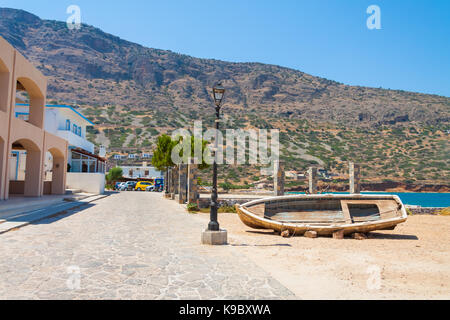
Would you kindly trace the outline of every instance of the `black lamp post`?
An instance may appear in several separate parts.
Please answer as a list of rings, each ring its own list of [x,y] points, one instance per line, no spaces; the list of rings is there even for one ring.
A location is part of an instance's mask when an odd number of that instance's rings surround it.
[[[219,82],[213,89],[214,100],[216,108],[216,116],[215,125],[216,133],[214,149],[213,154],[214,154],[213,173],[213,181],[211,201],[210,221],[208,227],[208,231],[219,231],[220,229],[218,221],[218,199],[217,182],[218,178],[217,167],[218,136],[218,134],[220,127],[220,110],[223,98],[225,93],[225,90]]]

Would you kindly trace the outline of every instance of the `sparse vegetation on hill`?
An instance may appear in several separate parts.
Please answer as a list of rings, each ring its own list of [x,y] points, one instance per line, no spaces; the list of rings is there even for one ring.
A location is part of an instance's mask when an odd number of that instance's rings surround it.
[[[281,152],[288,169],[303,171],[312,164],[322,166],[336,173],[346,174],[348,160],[359,162],[363,165],[363,176],[366,181],[398,181],[448,184],[450,177],[449,162],[450,98],[402,91],[349,86],[294,70],[277,66],[254,63],[235,63],[195,58],[163,50],[147,48],[105,33],[94,27],[83,25],[80,31],[69,31],[64,22],[42,20],[26,11],[0,8],[0,34],[36,65],[48,78],[48,97],[54,102],[74,104],[97,125],[87,133],[89,138],[99,144],[105,144],[111,153],[152,153],[159,135],[169,133],[178,128],[192,128],[194,120],[202,120],[204,127],[213,127],[214,117],[209,89],[220,79],[227,90],[224,111],[224,127],[232,129],[251,128],[280,129]],[[221,171],[219,178],[222,183],[241,186],[260,180],[260,167],[243,165]]]

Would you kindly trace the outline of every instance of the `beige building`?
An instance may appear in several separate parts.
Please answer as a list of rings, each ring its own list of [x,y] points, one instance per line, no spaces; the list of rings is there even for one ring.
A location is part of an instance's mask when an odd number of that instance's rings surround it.
[[[40,71],[39,71],[5,40],[0,36],[0,174],[0,200],[8,199],[12,195],[19,195],[35,197],[39,197],[45,194],[65,194],[68,145],[67,141],[44,130],[44,124],[47,81]],[[12,179],[10,174],[11,170],[10,166],[19,163],[13,159],[14,152],[26,151],[25,175]],[[29,115],[26,119],[15,116],[16,100],[19,91],[30,100]],[[45,164],[47,152],[52,155],[52,180],[44,183],[45,179]]]

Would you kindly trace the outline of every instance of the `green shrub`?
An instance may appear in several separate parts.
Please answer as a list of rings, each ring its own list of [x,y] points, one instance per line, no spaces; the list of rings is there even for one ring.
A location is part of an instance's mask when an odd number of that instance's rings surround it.
[[[106,176],[106,179],[108,183],[112,183],[116,181],[121,179],[123,176],[123,172],[122,168],[119,167],[115,167],[110,170]]]
[[[199,212],[200,210],[197,204],[195,203],[189,203],[187,206],[187,208],[188,212],[192,213],[195,212]]]
[[[223,206],[218,209],[218,213],[237,213],[235,206]]]

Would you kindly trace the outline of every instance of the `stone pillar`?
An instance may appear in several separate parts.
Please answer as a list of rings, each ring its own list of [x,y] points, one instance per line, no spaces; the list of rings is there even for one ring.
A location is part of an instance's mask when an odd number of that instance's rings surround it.
[[[187,200],[187,170],[188,166],[185,164],[180,164],[179,167],[178,187],[179,193],[179,203],[181,204],[185,204]]]
[[[277,196],[283,196],[285,191],[284,189],[285,181],[284,162],[280,161],[274,161],[274,195]]]
[[[58,157],[54,156],[53,159],[52,183],[51,188],[51,194],[54,195],[63,195],[65,194],[66,182],[65,176],[66,164],[67,162],[64,157]]]
[[[168,172],[169,169],[167,169],[164,173],[164,191],[166,195],[169,193],[168,188],[169,188],[168,185],[168,174],[169,170]]]
[[[172,177],[173,188],[173,192],[175,195],[179,194],[179,186],[178,182],[179,176],[179,166],[175,166],[177,167],[174,167]]]
[[[169,184],[169,191],[170,197],[172,200],[175,199],[176,189],[175,179],[175,175],[177,171],[177,169],[176,167],[172,167],[170,170],[169,177],[168,176]]]
[[[169,195],[171,192],[171,170],[173,169],[169,168],[167,172],[167,181],[166,179],[165,183],[167,186],[167,194]]]
[[[41,151],[37,150],[27,150],[26,169],[25,174],[25,178],[24,197],[42,197],[43,181],[43,161]]]
[[[349,165],[349,171],[350,189],[350,193],[353,194],[359,194],[361,193],[360,174],[360,166],[361,165],[350,162]]]
[[[198,175],[197,174],[197,166],[194,161],[194,160],[191,159],[188,169],[188,197],[187,202],[190,203],[197,203],[197,202],[199,198],[197,186]]]
[[[168,168],[165,173],[164,177],[164,181],[165,197],[168,198],[171,192],[170,191],[170,182],[171,168]]]
[[[316,167],[310,167],[308,173],[309,171],[309,193],[312,194],[317,194],[317,181],[318,171]]]

